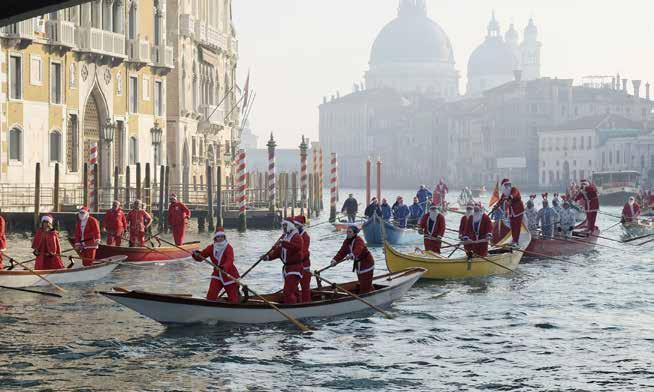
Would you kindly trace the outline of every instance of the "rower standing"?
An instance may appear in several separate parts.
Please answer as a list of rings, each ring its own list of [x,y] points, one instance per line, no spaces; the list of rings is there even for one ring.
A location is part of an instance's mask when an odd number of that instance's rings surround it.
[[[421,207],[424,212],[427,207],[427,201],[432,198],[432,193],[427,189],[425,185],[420,185],[419,189],[416,194],[416,196]],[[419,215],[422,216],[422,213]]]
[[[411,212],[408,206],[404,204],[404,201],[402,197],[398,197],[397,204],[393,211],[393,216],[397,223],[400,228],[406,228],[407,226],[408,220],[411,214]]]
[[[466,251],[469,257],[479,256],[484,257],[488,255],[489,242],[493,236],[492,232],[493,228],[492,223],[488,215],[483,210],[483,209],[480,203],[475,204],[472,217],[467,220],[466,227],[463,239]]]
[[[528,230],[529,230],[532,236],[536,236],[538,229],[538,211],[535,207],[534,200],[536,197],[536,195],[530,195],[529,199],[526,204],[525,218],[526,218]]]
[[[355,222],[358,211],[358,202],[354,197],[352,193],[350,193],[344,203],[340,212],[346,214],[348,222],[351,223]]]
[[[449,191],[449,189],[443,177],[441,177],[438,184],[437,184],[433,193],[433,204],[438,206],[445,210],[446,208],[446,196]]]
[[[382,219],[389,222],[392,216],[392,209],[390,205],[388,203],[386,198],[382,198],[382,201],[380,207],[381,215]]]
[[[424,213],[424,209],[421,206],[417,197],[413,197],[413,203],[409,208],[410,212],[409,223],[412,224],[417,224],[422,217]]]
[[[560,215],[560,230],[562,231],[565,238],[568,239],[572,238],[573,233],[576,222],[576,213],[570,206],[570,202],[566,199],[563,203],[563,208]]]
[[[622,222],[625,223],[637,222],[640,216],[641,210],[640,205],[636,202],[634,197],[632,195],[625,204],[622,211]]]
[[[581,188],[574,199],[584,207],[586,214],[586,218],[587,230],[592,233],[595,229],[595,225],[599,208],[600,210],[599,199],[597,189],[594,185],[587,180],[581,180]]]
[[[38,229],[32,242],[33,253],[36,257],[34,269],[37,270],[50,270],[63,269],[64,266],[60,256],[61,254],[61,250],[59,238],[59,233],[54,229],[53,222],[53,217],[49,215],[46,215],[41,218],[41,227]]]
[[[462,240],[467,222],[468,219],[472,216],[474,209],[474,204],[473,202],[469,202],[468,204],[467,202],[465,214],[461,217],[459,226],[458,235],[459,240]]]
[[[74,246],[81,258],[84,266],[88,266],[92,265],[95,258],[97,249],[101,239],[100,228],[98,220],[90,215],[88,207],[83,206],[78,210],[77,221],[75,229],[74,242]]]
[[[554,209],[549,206],[549,203],[547,197],[547,193],[543,195],[542,207],[540,211],[538,211],[537,218],[538,223],[540,227],[543,238],[548,239],[553,238],[555,227],[557,223],[558,219],[558,215]]]
[[[124,212],[121,208],[121,203],[117,200],[112,203],[112,208],[106,212],[102,223],[103,229],[107,234],[106,244],[112,246],[121,246],[122,238],[127,227],[127,220]]]
[[[340,249],[329,264],[333,267],[347,259],[353,260],[353,272],[357,273],[359,284],[359,295],[373,291],[373,285],[372,285],[374,270],[374,259],[367,247],[364,240],[358,236],[359,231],[358,227],[354,225],[350,225],[347,229],[346,233],[346,237]]]
[[[440,209],[436,204],[429,207],[429,212],[423,216],[419,224],[420,228],[419,232],[424,235],[424,243],[425,251],[430,251],[440,255],[441,241],[446,229],[445,219]]]
[[[169,198],[170,204],[168,211],[168,222],[172,229],[173,238],[176,245],[180,245],[184,244],[185,231],[188,225],[188,221],[191,215],[190,211],[185,204],[178,200],[176,195],[172,193]]]
[[[308,233],[305,229],[306,220],[305,216],[300,215],[293,218],[293,221],[298,230],[298,232],[302,238],[303,242],[303,260],[302,267],[303,265],[302,277],[300,283],[301,293],[300,298],[300,302],[306,303],[311,302],[311,290],[310,286],[312,274],[311,272],[310,251],[310,237]]]
[[[365,217],[369,219],[373,217],[374,215],[381,216],[382,214],[378,201],[376,197],[373,197],[370,203],[366,208],[364,212]]]
[[[511,181],[508,179],[503,179],[501,183],[502,187],[502,192],[501,201],[504,205],[504,212],[509,219],[512,238],[512,245],[518,246],[522,224],[524,211],[525,211],[524,204],[522,201],[520,192],[517,187],[513,187]]]
[[[283,264],[282,272],[284,280],[283,295],[283,301],[287,304],[296,304],[298,300],[297,296],[299,291],[298,286],[303,275],[304,249],[303,239],[294,223],[290,220],[283,220],[282,225],[283,234],[277,242],[266,254],[262,259],[267,261],[271,260],[280,259]]]
[[[210,257],[212,264],[219,267],[214,269],[211,279],[210,285],[206,296],[207,300],[214,301],[218,300],[219,292],[224,288],[227,295],[227,300],[232,303],[238,303],[240,298],[238,290],[238,279],[240,275],[234,263],[234,250],[227,240],[224,228],[218,227],[214,233],[213,244],[208,245],[203,251],[195,250],[192,255],[195,261],[201,262]]]
[[[143,204],[140,200],[136,200],[133,204],[133,209],[128,213],[127,220],[129,224],[129,241],[130,247],[145,247],[145,234],[147,229],[152,223],[152,218],[143,208]]]

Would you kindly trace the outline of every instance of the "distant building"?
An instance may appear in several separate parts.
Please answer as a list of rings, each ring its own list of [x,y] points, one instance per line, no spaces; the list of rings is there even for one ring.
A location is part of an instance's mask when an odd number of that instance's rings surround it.
[[[258,148],[258,141],[259,137],[254,134],[248,122],[245,125],[241,134],[241,147],[247,150],[252,150]]]

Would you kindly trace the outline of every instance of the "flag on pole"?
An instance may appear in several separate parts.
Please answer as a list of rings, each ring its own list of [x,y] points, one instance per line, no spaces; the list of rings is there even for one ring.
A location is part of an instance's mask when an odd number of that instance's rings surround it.
[[[244,96],[242,109],[242,113],[244,113],[248,106],[249,96],[249,91],[250,75],[250,71],[248,71],[248,73],[244,88]]]
[[[496,183],[495,187],[489,201],[489,208],[491,208],[500,200],[499,183],[499,179]]]

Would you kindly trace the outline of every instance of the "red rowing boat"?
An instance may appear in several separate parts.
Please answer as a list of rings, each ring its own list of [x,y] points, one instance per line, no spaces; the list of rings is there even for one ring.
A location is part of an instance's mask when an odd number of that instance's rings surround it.
[[[100,244],[96,252],[96,260],[123,255],[128,257],[124,262],[143,263],[152,263],[178,261],[190,258],[192,252],[200,249],[200,241],[186,243],[177,247],[170,246],[150,247],[132,247],[112,246]]]

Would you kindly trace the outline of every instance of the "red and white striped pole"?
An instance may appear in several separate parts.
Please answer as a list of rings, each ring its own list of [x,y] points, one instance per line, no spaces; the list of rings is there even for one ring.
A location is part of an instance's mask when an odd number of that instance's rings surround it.
[[[337,154],[332,152],[331,157],[331,165],[330,188],[330,216],[329,220],[332,222],[336,222],[336,213],[337,191],[338,177]]]
[[[268,150],[268,175],[270,211],[275,211],[276,206],[276,202],[275,165],[275,149],[276,145],[271,132],[270,139],[267,144]]]
[[[301,197],[301,205],[300,214],[304,216],[307,206],[307,151],[308,147],[306,142],[304,136],[302,136],[302,141],[299,147],[300,151],[301,171],[300,175]]]
[[[246,157],[245,150],[241,149],[238,153],[237,162],[237,173],[238,193],[238,197],[237,201],[239,205],[239,231],[246,231],[247,227],[246,219],[247,203],[247,188]]]
[[[312,194],[312,204],[311,209],[316,216],[320,209],[318,198],[319,193],[318,186],[319,181],[318,160],[318,144],[314,143],[312,150],[313,163],[312,170],[313,175]]]
[[[89,155],[89,197],[89,202],[90,206],[85,206],[93,211],[97,211],[97,196],[95,193],[95,183],[97,180],[97,174],[95,170],[95,165],[97,162],[98,144],[93,142],[90,146]]]

